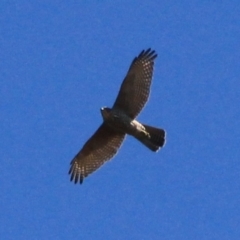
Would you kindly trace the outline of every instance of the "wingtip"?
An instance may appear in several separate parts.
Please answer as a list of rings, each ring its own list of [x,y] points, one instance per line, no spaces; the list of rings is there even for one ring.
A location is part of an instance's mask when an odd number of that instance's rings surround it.
[[[83,182],[83,180],[84,178],[82,174],[80,177],[80,184],[84,183]]]
[[[73,181],[74,175],[73,177],[73,173],[70,178],[70,181]]]
[[[153,51],[153,52],[155,51],[150,49],[152,48],[148,48],[145,52],[145,54],[147,54]]]
[[[70,179],[70,181],[74,183],[74,184],[78,184],[76,183],[82,184],[84,179],[84,178],[81,174],[80,178],[78,174],[74,174],[74,172],[69,171],[69,174],[71,174]]]
[[[147,48],[146,50],[142,50],[138,56],[138,58],[141,57],[139,58],[144,57],[150,58],[150,60],[153,60],[158,56],[155,50],[152,50],[152,48]]]

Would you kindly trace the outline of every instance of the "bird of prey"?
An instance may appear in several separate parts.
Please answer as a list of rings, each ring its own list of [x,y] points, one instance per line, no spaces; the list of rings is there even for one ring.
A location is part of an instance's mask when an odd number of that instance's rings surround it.
[[[151,150],[155,152],[164,145],[165,141],[166,132],[162,129],[143,124],[137,121],[136,118],[148,100],[153,73],[154,61],[157,56],[156,51],[149,49],[142,51],[138,56],[134,58],[120,88],[118,95],[112,108],[104,107],[100,109],[103,118],[103,122],[101,125],[89,140],[85,144],[79,152],[70,163],[71,166],[69,172],[71,176],[70,180],[82,184],[84,178],[96,170],[107,161],[111,159],[117,152],[127,134],[134,137]]]

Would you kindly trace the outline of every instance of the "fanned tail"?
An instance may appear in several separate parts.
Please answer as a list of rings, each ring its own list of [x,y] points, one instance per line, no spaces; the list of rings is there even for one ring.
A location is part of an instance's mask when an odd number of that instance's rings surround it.
[[[157,128],[143,124],[143,127],[144,125],[146,132],[150,135],[146,136],[148,135],[139,134],[138,136],[135,136],[137,139],[151,150],[156,152],[157,151],[162,147],[164,146],[166,139],[166,134],[165,130],[158,128]]]

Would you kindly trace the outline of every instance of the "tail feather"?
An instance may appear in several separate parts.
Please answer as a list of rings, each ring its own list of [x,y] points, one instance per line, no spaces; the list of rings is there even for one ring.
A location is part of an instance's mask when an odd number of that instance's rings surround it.
[[[147,136],[142,134],[138,136],[136,136],[137,139],[151,150],[156,152],[157,151],[165,144],[165,140],[166,134],[165,130],[158,128],[157,128],[143,124],[143,127],[144,125],[146,131],[149,135]]]

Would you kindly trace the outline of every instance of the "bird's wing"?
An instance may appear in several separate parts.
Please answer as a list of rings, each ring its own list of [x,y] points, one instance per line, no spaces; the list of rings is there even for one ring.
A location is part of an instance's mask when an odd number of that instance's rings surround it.
[[[80,151],[71,162],[71,166],[69,172],[71,176],[71,182],[73,179],[75,183],[79,182],[82,183],[84,178],[99,168],[103,164],[110,159],[116,154],[124,139],[125,135],[124,133],[120,133],[116,131],[111,128],[105,123],[103,123],[89,140],[88,140]]]
[[[112,108],[118,108],[122,110],[131,117],[134,118],[138,115],[144,106],[149,96],[152,77],[153,75],[154,60],[157,56],[154,50],[149,49],[145,51],[144,50],[136,57],[134,59],[131,64],[127,74],[122,84],[116,100]]]

